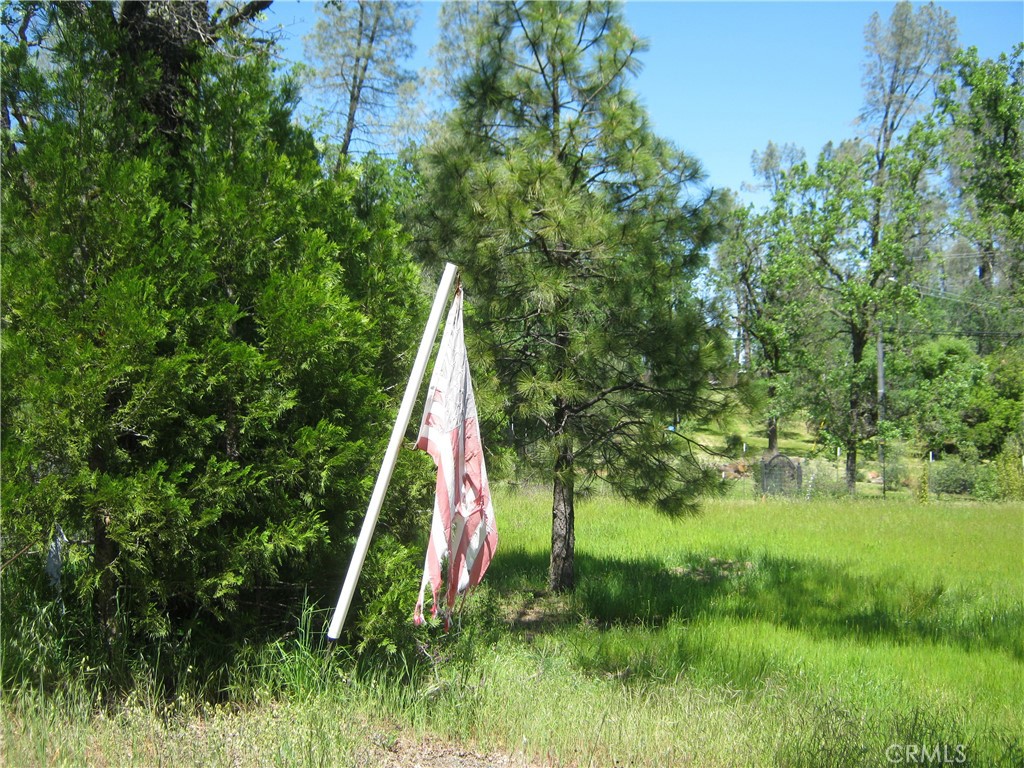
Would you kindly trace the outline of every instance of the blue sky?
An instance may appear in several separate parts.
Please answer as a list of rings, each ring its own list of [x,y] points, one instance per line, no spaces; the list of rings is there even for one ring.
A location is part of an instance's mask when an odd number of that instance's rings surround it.
[[[887,20],[894,3],[860,2],[693,2],[641,0],[625,3],[626,20],[638,35],[648,40],[649,50],[641,57],[644,67],[635,84],[650,113],[657,132],[702,161],[711,185],[736,189],[751,181],[750,160],[752,152],[763,149],[769,140],[801,146],[812,159],[826,142],[858,136],[855,120],[863,101],[864,28],[875,10]],[[948,2],[939,4],[957,18],[961,46],[976,46],[983,57],[996,57],[1024,39],[1024,1],[1010,0],[1003,2]],[[275,0],[266,26],[280,25],[285,59],[302,58],[302,38],[315,16],[313,1]],[[436,39],[439,2],[423,2],[415,37],[417,52],[413,67],[429,64],[429,52]]]

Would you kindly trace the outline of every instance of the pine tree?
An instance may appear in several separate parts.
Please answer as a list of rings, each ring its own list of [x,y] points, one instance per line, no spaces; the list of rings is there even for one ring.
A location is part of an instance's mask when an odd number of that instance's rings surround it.
[[[348,158],[354,140],[363,146],[378,147],[380,136],[393,120],[401,99],[410,96],[409,89],[415,82],[415,74],[402,68],[402,63],[413,54],[412,32],[418,10],[413,3],[396,0],[331,0],[318,7],[318,19],[306,42],[307,55],[316,66],[310,70],[311,82],[327,102],[340,158]]]
[[[600,478],[626,496],[652,502],[670,513],[686,510],[713,481],[692,453],[695,445],[671,425],[715,410],[724,402],[711,371],[725,356],[725,338],[707,327],[691,288],[717,226],[717,201],[703,185],[700,164],[654,134],[644,108],[629,86],[644,46],[627,27],[614,3],[518,2],[484,6],[464,49],[475,53],[457,87],[458,105],[423,159],[425,197],[422,242],[426,258],[459,262],[473,307],[472,328],[488,351],[502,394],[511,434],[522,456],[541,464],[553,487],[550,587],[559,591],[574,586],[575,493]]]

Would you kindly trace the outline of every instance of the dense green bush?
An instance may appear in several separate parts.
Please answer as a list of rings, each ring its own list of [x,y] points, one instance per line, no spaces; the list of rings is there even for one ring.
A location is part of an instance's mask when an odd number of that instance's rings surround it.
[[[926,450],[941,453],[947,445],[973,445],[983,459],[993,458],[1019,426],[1024,412],[1024,355],[1011,347],[985,357],[978,355],[969,342],[963,339],[949,338],[923,343],[905,358],[895,360],[895,373],[903,382],[893,395],[893,410],[907,426],[913,425]]]
[[[909,485],[909,470],[906,462],[904,446],[900,443],[895,441],[888,441],[884,448],[884,454],[885,462],[883,475],[885,490],[890,491],[897,491]]]
[[[968,495],[972,493],[978,480],[978,465],[976,461],[966,460],[959,456],[950,456],[934,464],[929,483],[929,488],[933,493],[942,494]]]
[[[365,575],[360,582],[361,608],[357,614],[359,642],[356,649],[359,654],[375,653],[402,658],[409,664],[415,659],[417,641],[426,637],[426,628],[418,628],[411,622],[423,572],[423,548],[406,546],[387,534],[375,541],[368,555]]]
[[[2,142],[3,499],[2,536],[5,553],[23,553],[4,568],[3,681],[61,673],[78,662],[113,681],[140,658],[172,677],[185,659],[210,667],[226,661],[235,645],[280,633],[307,588],[317,598],[335,593],[393,419],[396,381],[417,336],[424,296],[393,206],[394,175],[373,159],[328,173],[322,168],[311,137],[290,121],[295,89],[274,77],[271,52],[225,29],[217,42],[198,43],[178,70],[166,70],[156,38],[136,37],[109,3],[32,4],[4,9],[4,104],[32,116],[4,127]],[[400,476],[383,522],[406,536],[425,484]],[[70,538],[62,568],[61,609],[42,569],[57,524]],[[48,51],[44,60],[18,34],[18,13],[35,14],[25,28]],[[47,637],[35,651],[23,637]],[[158,27],[172,12],[145,22]]]
[[[1015,438],[1011,438],[998,456],[988,462],[979,460],[977,450],[970,446],[963,448],[960,454],[948,457],[932,465],[929,481],[930,490],[935,493],[970,495],[982,500],[1024,500],[1024,468],[1021,463],[1021,455]]]
[[[1002,451],[994,460],[993,464],[999,498],[1006,500],[1024,501],[1024,457],[1024,446],[1019,438],[1012,438],[1006,442]]]
[[[804,495],[808,498],[836,498],[849,495],[849,491],[846,485],[845,476],[840,469],[838,471],[835,463],[819,459],[804,462],[803,471],[803,487]]]

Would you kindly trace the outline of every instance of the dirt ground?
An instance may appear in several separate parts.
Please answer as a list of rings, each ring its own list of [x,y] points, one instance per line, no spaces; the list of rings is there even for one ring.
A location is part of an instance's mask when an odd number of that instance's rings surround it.
[[[476,752],[459,745],[454,745],[430,738],[418,739],[402,736],[390,744],[377,746],[372,757],[372,765],[388,768],[541,768],[540,764],[527,761],[523,755],[514,755]]]

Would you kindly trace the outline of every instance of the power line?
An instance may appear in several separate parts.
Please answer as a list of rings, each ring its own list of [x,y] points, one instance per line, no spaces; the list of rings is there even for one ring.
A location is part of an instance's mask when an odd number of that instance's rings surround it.
[[[934,257],[923,257],[910,260],[918,264],[926,264],[933,267],[942,268],[957,266],[965,263],[970,266],[982,261],[982,257],[970,255],[950,255],[952,256]]]
[[[956,260],[973,260],[985,257],[998,257],[1007,254],[999,252],[972,252],[963,251],[959,252],[947,252],[934,254],[928,258],[933,261]]]
[[[973,331],[960,329],[956,330],[943,330],[925,329],[921,330],[903,329],[898,329],[894,327],[890,327],[883,330],[888,333],[895,333],[903,335],[948,336],[963,337],[999,337],[1017,339],[1024,338],[1024,332],[978,331]]]
[[[965,298],[962,294],[953,294],[943,289],[938,289],[924,286],[919,283],[912,283],[911,287],[915,288],[924,296],[930,298],[947,300],[982,309],[989,309],[1007,312],[1024,312],[1024,307],[1009,307],[995,303],[981,300]]]

